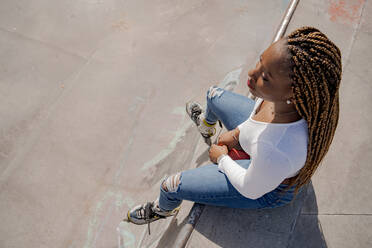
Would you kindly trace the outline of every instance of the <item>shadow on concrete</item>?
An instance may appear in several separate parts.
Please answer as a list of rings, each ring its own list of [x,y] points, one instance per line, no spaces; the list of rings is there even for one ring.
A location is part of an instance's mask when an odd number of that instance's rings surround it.
[[[292,233],[289,242],[288,248],[295,248],[299,247],[308,248],[327,248],[327,246],[318,217],[318,209],[316,197],[312,183],[310,183],[307,190],[307,196],[303,199],[304,202],[302,207],[301,212],[297,219]]]
[[[209,161],[211,164],[209,157],[209,148],[207,148],[196,160],[196,167],[200,167],[201,165],[205,164]]]
[[[173,218],[173,219],[166,231],[162,236],[157,246],[156,247],[162,248],[169,247],[173,247],[178,237],[179,233],[181,233],[183,229],[187,223],[187,218],[184,218],[179,224],[177,218]]]
[[[155,185],[166,175],[170,176],[190,167],[187,165],[189,165],[194,155],[195,151],[195,147],[197,147],[198,139],[199,134],[193,126],[191,126],[185,130],[179,131],[184,133],[180,139],[176,141],[174,146],[171,145],[162,151],[166,154],[162,158],[162,153],[160,153],[159,159],[155,158],[155,160],[152,165],[142,171],[144,174],[141,183],[142,183],[151,187]],[[190,149],[191,146],[194,149]]]
[[[301,208],[307,204],[311,204],[312,210],[317,209],[316,199],[311,182],[299,193],[294,201],[286,206],[280,207],[275,209],[257,210],[234,209],[214,206],[206,206],[200,219],[193,232],[197,232],[201,233],[193,236],[194,241],[203,243],[211,241],[220,247],[232,248],[243,247],[258,247],[262,248],[269,247],[327,247],[320,227],[318,223],[317,212],[310,215],[301,215]],[[210,241],[198,241],[200,234]]]

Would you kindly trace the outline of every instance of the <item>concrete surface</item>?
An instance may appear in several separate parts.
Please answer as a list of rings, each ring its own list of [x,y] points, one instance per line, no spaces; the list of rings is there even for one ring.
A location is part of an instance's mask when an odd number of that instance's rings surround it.
[[[211,207],[207,207],[190,240],[187,247],[333,247],[372,247],[372,221],[371,217],[372,203],[370,196],[372,170],[370,166],[372,145],[371,135],[372,117],[370,109],[372,105],[372,89],[369,81],[372,74],[370,67],[372,56],[370,49],[372,29],[370,14],[372,10],[371,1],[300,1],[296,11],[286,32],[305,25],[317,27],[327,34],[329,38],[337,44],[342,51],[344,72],[340,92],[340,120],[332,146],[321,166],[313,178],[313,182],[308,188],[307,197],[297,199],[304,203],[297,206],[288,206],[288,208],[297,208],[299,214],[294,216],[295,211],[291,212],[289,216],[283,220],[277,220],[277,214],[282,215],[283,208],[276,213],[269,213],[271,223],[266,223],[258,211],[245,212],[240,214],[244,216],[241,221],[224,218],[234,215],[234,210]],[[265,229],[277,226],[283,227],[269,231]],[[288,221],[293,225],[291,229],[286,228]],[[238,232],[225,232],[228,230],[238,230]]]
[[[0,247],[118,247],[117,226],[129,207],[157,198],[161,177],[208,163],[207,149],[184,113],[184,103],[191,99],[203,102],[208,87],[221,81],[227,73],[242,67],[241,82],[245,82],[247,69],[254,65],[259,54],[269,45],[289,0],[251,1],[178,0],[131,1],[109,0],[46,1],[3,0],[0,4],[0,154]],[[369,162],[371,158],[371,85],[367,82],[372,75],[370,67],[372,22],[369,16],[372,10],[371,2],[363,0],[317,0],[300,2],[288,31],[303,25],[313,25],[324,31],[342,49],[344,70],[341,92],[341,116],[335,139],[321,168],[313,178],[313,182],[290,206],[268,211],[245,211],[214,207],[206,207],[187,245],[193,247],[372,247],[371,201],[369,197],[371,187]],[[146,235],[147,227],[121,223],[120,230],[124,247],[169,246],[174,235],[160,236],[168,230],[176,231],[183,225],[192,203],[184,202],[178,218],[153,223],[151,236]],[[241,83],[234,90],[246,95],[245,83]]]

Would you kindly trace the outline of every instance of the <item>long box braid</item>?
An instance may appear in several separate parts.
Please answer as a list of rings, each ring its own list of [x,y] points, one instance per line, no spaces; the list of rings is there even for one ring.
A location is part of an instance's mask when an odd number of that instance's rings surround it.
[[[340,51],[336,45],[327,38],[324,34],[314,27],[303,27],[296,30],[287,36],[289,54],[291,66],[292,91],[294,96],[293,102],[300,116],[306,120],[308,124],[308,146],[306,162],[304,166],[300,171],[298,175],[292,178],[288,187],[296,185],[295,192],[297,193],[299,188],[310,181],[313,174],[328,151],[334,136],[338,122],[339,114],[339,88],[342,74],[341,55]]]

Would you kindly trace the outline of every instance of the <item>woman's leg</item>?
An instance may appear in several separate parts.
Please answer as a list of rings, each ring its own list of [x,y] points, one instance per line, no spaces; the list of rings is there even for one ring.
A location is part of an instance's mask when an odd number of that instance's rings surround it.
[[[205,118],[208,123],[213,124],[220,119],[228,130],[232,130],[247,119],[253,110],[255,103],[255,101],[245,96],[230,92],[216,86],[211,86],[207,93],[207,107],[205,115]],[[181,173],[175,175],[170,177],[163,181],[161,189],[161,196],[158,198],[163,198],[163,200],[159,199],[163,203],[158,204],[168,209],[172,209],[173,206],[176,207],[180,204],[180,200],[175,199],[173,204],[166,207],[163,202],[171,202],[172,200],[166,201],[164,195],[170,195],[178,189],[179,182],[181,177]],[[204,166],[196,169],[183,172],[182,174],[187,174],[191,171],[194,175],[200,173],[201,176],[203,173],[208,176],[213,175],[218,176],[217,179],[226,185],[227,178],[217,170],[217,165],[211,165],[213,168],[211,173],[208,172],[208,167]],[[188,184],[189,181],[193,184],[193,180],[187,180],[184,184]],[[207,182],[203,180],[199,182]],[[233,188],[230,183],[228,184]],[[204,185],[200,186],[204,188]],[[225,190],[229,190],[226,187]]]
[[[255,103],[255,101],[248,97],[225,90],[216,86],[211,86],[207,93],[207,106],[205,114],[205,119],[209,124],[213,124],[220,120],[221,120],[225,127],[229,130],[235,129],[238,125],[247,120],[253,110]]]
[[[180,182],[176,188],[166,191],[160,186],[159,207],[163,210],[171,210],[179,206],[183,200],[187,200],[208,205],[223,206],[233,208],[239,208],[254,209],[278,207],[289,203],[293,197],[293,188],[280,195],[281,190],[285,188],[286,185],[282,184],[276,189],[255,200],[250,199],[245,197],[238,192],[229,181],[225,174],[219,171],[217,165],[212,164],[184,171],[180,173]],[[244,168],[248,168],[250,164],[250,160],[236,160],[237,163]]]

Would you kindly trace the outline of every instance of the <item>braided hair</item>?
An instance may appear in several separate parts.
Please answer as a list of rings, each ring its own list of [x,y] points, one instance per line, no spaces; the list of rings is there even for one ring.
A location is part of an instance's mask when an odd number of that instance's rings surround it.
[[[297,111],[301,117],[307,121],[308,125],[308,139],[307,156],[305,164],[297,176],[291,178],[288,188],[296,184],[295,191],[297,194],[299,188],[309,182],[312,176],[329,149],[331,143],[333,139],[338,122],[339,114],[339,88],[342,74],[341,55],[340,51],[336,45],[332,42],[321,32],[317,29],[312,27],[303,27],[296,30],[287,36],[287,45],[289,52],[290,65],[291,69],[290,77],[292,81],[292,87],[293,99],[291,99]]]

